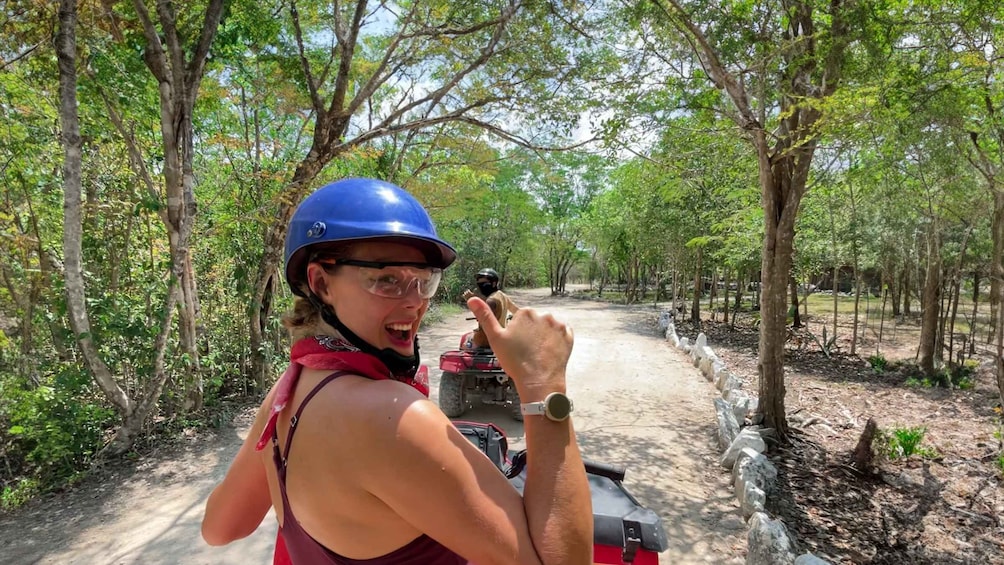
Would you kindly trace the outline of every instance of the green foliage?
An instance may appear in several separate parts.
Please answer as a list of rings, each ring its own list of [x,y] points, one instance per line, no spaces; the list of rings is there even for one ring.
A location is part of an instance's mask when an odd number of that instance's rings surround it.
[[[422,329],[438,323],[449,317],[465,312],[466,308],[456,304],[448,302],[437,302],[432,303],[430,307],[422,321]]]
[[[0,470],[4,493],[4,504],[18,504],[35,492],[45,490],[74,477],[103,445],[108,431],[116,421],[116,414],[107,405],[95,389],[89,375],[69,365],[55,368],[57,372],[43,380],[48,383],[35,387],[15,379],[0,379],[0,444],[4,447],[6,467]]]
[[[40,482],[36,479],[22,478],[13,482],[12,485],[4,485],[0,491],[0,510],[7,511],[12,510],[22,505],[41,492],[41,487]]]
[[[868,357],[868,362],[871,367],[875,372],[879,374],[883,373],[887,369],[888,363],[887,359],[880,353],[876,353]]]
[[[827,358],[831,358],[833,353],[837,350],[836,341],[837,337],[836,335],[828,337],[827,334],[827,327],[824,325],[822,329],[822,333],[821,338],[816,336],[815,334],[807,330],[807,332]]]
[[[905,427],[888,430],[881,430],[878,438],[884,446],[883,452],[891,460],[910,457],[915,454],[925,458],[937,457],[936,451],[932,448],[920,446],[927,432],[926,427]]]
[[[975,387],[974,373],[978,365],[974,362],[968,362],[961,365],[953,363],[948,364],[938,369],[933,376],[924,375],[916,365],[910,369],[910,375],[905,382],[909,386],[919,386],[929,388],[937,387],[950,388],[956,388],[966,390]]]

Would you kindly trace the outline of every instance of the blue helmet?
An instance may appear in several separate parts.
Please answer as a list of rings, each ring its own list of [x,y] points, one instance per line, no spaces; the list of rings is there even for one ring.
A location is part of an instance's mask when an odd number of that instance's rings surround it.
[[[302,201],[291,218],[285,244],[285,274],[287,282],[294,293],[302,296],[301,283],[306,281],[306,262],[309,256],[308,248],[316,244],[377,239],[400,242],[421,249],[431,267],[446,268],[456,259],[456,251],[447,243],[439,239],[430,216],[417,200],[406,191],[388,182],[365,178],[347,178],[321,187]]]

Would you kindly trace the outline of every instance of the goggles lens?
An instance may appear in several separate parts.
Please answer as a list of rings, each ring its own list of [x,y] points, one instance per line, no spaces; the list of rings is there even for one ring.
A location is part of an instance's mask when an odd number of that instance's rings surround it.
[[[337,260],[323,260],[317,261],[328,268],[342,265],[356,267],[361,286],[369,292],[375,295],[387,298],[400,298],[406,296],[413,285],[417,286],[419,296],[424,299],[429,299],[434,296],[442,279],[442,270],[424,264],[405,262],[376,262],[345,259]]]

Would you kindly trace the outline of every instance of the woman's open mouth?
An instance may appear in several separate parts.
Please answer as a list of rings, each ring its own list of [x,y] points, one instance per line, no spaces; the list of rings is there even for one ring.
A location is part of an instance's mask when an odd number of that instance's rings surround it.
[[[393,345],[404,347],[407,347],[411,345],[413,337],[413,325],[408,323],[395,323],[393,324],[388,324],[385,328],[390,339]]]

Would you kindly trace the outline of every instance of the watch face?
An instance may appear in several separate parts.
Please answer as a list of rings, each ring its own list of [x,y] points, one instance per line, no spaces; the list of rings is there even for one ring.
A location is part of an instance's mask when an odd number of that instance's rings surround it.
[[[549,416],[553,419],[561,421],[565,419],[570,415],[572,406],[570,400],[566,395],[558,393],[553,393],[547,399],[547,411]]]

